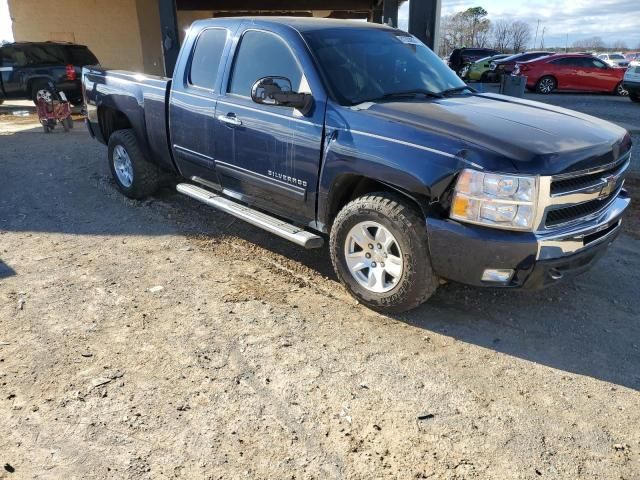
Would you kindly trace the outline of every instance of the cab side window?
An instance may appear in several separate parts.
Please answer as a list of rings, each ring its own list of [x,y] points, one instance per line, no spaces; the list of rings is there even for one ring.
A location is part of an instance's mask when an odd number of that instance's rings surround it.
[[[607,64],[601,61],[602,60],[593,59],[592,62],[594,67],[603,69],[607,68]]]
[[[221,59],[227,37],[227,29],[205,29],[198,37],[192,56],[189,77],[189,83],[194,86],[209,90],[214,89]]]
[[[303,74],[293,54],[284,41],[274,34],[260,31],[249,30],[243,36],[236,55],[229,87],[229,93],[247,97],[251,97],[251,89],[254,83],[261,78],[268,76],[281,76],[290,79],[293,89],[297,90],[300,86]]]
[[[574,67],[579,65],[579,61],[573,58],[563,58],[554,61],[551,63],[564,67]]]

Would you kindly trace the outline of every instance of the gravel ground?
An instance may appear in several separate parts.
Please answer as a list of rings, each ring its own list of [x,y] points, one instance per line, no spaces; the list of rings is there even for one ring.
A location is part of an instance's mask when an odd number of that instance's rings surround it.
[[[25,118],[15,122],[0,116],[0,421],[0,478],[79,479],[104,478],[255,478],[622,479],[640,479],[640,302],[640,239],[631,232],[620,236],[594,271],[541,293],[502,292],[445,284],[427,304],[410,314],[392,317],[376,314],[354,303],[332,276],[326,249],[309,252],[167,190],[145,202],[129,201],[116,192],[107,172],[105,148],[90,139],[79,123],[73,133],[44,134]]]

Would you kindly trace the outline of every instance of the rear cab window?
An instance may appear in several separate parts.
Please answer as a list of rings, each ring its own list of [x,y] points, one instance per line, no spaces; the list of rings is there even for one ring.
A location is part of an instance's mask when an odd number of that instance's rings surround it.
[[[87,47],[83,46],[75,45],[65,47],[67,50],[67,57],[69,62],[75,66],[95,65],[99,63],[98,60],[92,52]]]
[[[228,30],[221,28],[210,28],[202,31],[196,40],[191,59],[188,78],[188,86],[214,91],[222,56],[226,42]]]

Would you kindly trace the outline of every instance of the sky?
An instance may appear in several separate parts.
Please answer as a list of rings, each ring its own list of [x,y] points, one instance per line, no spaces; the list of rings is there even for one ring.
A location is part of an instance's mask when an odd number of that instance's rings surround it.
[[[11,28],[11,21],[9,15],[8,6],[6,0],[0,0],[0,41],[5,40],[13,40],[13,36]]]
[[[443,0],[442,11],[443,15],[454,13],[475,6],[481,6],[486,9],[493,20],[501,18],[522,20],[530,23],[534,32],[539,19],[540,21],[540,34],[545,27],[545,47],[565,46],[569,34],[569,45],[579,39],[600,35],[608,44],[618,40],[624,40],[630,49],[640,48],[640,0],[479,0],[475,1],[461,0]],[[8,14],[7,0],[0,0],[0,40],[12,40],[11,22]],[[399,13],[400,26],[406,26],[408,15],[408,2],[404,3]]]
[[[538,47],[542,29],[545,28],[545,47],[565,47],[568,33],[570,46],[574,41],[584,38],[599,36],[607,43],[612,43],[619,39],[625,41],[630,49],[640,48],[640,0],[478,0],[474,1],[462,0],[442,0],[442,15],[450,14],[465,10],[470,7],[481,6],[488,11],[490,19],[495,20],[501,18],[522,20],[530,24],[535,36],[535,31],[538,20],[540,20],[540,31],[538,39]],[[399,23],[402,27],[401,20],[408,18],[408,3],[404,3],[399,14]]]

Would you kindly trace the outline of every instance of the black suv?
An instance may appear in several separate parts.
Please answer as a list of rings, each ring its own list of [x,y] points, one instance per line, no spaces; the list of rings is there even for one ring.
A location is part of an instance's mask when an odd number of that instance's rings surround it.
[[[496,55],[501,53],[495,50],[486,48],[456,48],[450,55],[448,63],[449,67],[459,74],[463,67],[480,59]]]
[[[62,91],[74,105],[82,105],[81,78],[82,66],[98,64],[98,60],[86,46],[68,43],[50,42],[17,42],[4,45],[0,47],[0,103],[6,99],[31,99],[35,101],[38,91],[47,89],[50,81],[54,84],[58,91]]]

